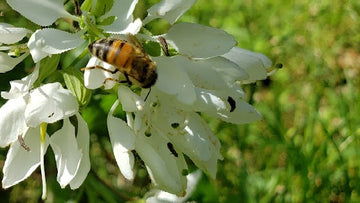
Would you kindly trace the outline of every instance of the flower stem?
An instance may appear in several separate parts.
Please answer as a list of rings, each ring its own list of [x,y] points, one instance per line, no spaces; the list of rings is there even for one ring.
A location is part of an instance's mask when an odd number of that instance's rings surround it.
[[[42,199],[45,200],[47,196],[47,192],[46,187],[47,189],[46,182],[45,172],[44,165],[44,161],[45,145],[46,131],[47,127],[47,123],[42,123],[40,126],[40,139],[41,143],[40,148],[40,166],[41,170],[42,184]]]

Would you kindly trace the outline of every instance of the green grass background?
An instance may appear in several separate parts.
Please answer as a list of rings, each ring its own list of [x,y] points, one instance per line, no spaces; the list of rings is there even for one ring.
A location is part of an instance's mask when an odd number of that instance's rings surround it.
[[[206,117],[210,125],[221,141],[224,160],[218,163],[218,172],[216,181],[204,175],[190,201],[205,202],[360,202],[360,111],[359,107],[360,36],[360,1],[305,0],[301,1],[259,0],[199,0],[179,21],[194,22],[222,29],[234,35],[240,47],[263,53],[272,59],[274,63],[283,63],[283,68],[267,80],[250,85],[244,86],[249,101],[265,117],[262,121],[246,125],[236,126]],[[104,202],[138,201],[149,188],[149,181],[145,169],[138,167],[138,174],[133,184],[124,181],[114,160],[108,138],[104,119],[108,110],[115,99],[113,95],[104,93],[95,97],[83,113],[91,129],[91,156],[92,170],[83,186],[78,190],[60,189],[56,181],[56,170],[52,151],[48,152],[46,169],[49,185],[49,202],[79,201]],[[10,189],[0,191],[1,198],[11,202],[37,202],[41,194],[41,183],[39,170],[25,181]],[[13,73],[1,74],[0,78],[19,78],[21,68],[16,68]],[[162,21],[148,25],[149,30],[161,32],[157,27]],[[7,149],[1,149],[0,160],[1,169],[4,162]],[[140,11],[155,2],[151,0],[139,5]],[[1,83],[2,90],[7,90],[9,84]],[[5,4],[0,1],[0,8],[7,12]]]

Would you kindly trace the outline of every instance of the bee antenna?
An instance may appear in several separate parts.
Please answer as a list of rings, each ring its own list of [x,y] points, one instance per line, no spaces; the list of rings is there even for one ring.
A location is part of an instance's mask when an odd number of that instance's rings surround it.
[[[145,103],[151,91],[151,88],[149,88],[149,90],[144,100]]]

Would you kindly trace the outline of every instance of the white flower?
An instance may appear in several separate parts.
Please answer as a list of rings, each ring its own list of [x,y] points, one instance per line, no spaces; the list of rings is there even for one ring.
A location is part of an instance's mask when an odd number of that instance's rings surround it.
[[[77,47],[85,43],[85,40],[81,37],[85,32],[82,30],[76,33],[71,33],[55,29],[45,29],[35,31],[29,39],[28,46],[34,62],[38,62],[42,59],[53,54],[59,54]],[[61,17],[71,19],[76,21],[80,21],[79,17],[71,15],[64,9],[62,0],[41,0],[37,1],[31,0],[7,0],[8,4],[15,10],[33,22],[42,26],[50,25],[56,20]],[[137,19],[133,22],[132,12],[137,1],[124,0],[122,1],[115,1],[114,5],[110,11],[102,17],[103,19],[110,16],[115,16],[115,20],[111,25],[103,26],[104,32],[118,34],[130,33],[135,34],[139,31],[142,25],[140,19]]]
[[[78,188],[84,180],[90,168],[89,155],[88,156],[89,144],[89,134],[87,126],[81,116],[77,113],[78,109],[78,104],[75,97],[70,91],[63,88],[60,83],[50,83],[31,90],[29,89],[37,78],[38,70],[38,66],[32,74],[21,80],[11,82],[11,90],[8,92],[2,92],[2,96],[8,100],[0,109],[0,132],[1,136],[0,143],[0,147],[10,146],[4,166],[3,170],[4,176],[2,182],[3,188],[8,188],[20,182],[25,179],[41,164],[43,183],[43,199],[46,195],[46,187],[43,157],[49,144],[52,148],[55,155],[58,172],[57,178],[62,188],[69,184],[72,189]],[[46,123],[53,123],[63,119],[63,126],[50,137],[46,133]],[[75,133],[75,127],[69,122],[69,117],[75,115],[78,121],[78,131]]]
[[[224,121],[239,124],[260,120],[262,115],[244,100],[246,96],[240,85],[264,79],[268,76],[271,62],[266,56],[236,47],[237,42],[234,37],[222,30],[193,23],[174,23],[197,1],[193,0],[182,0],[176,1],[164,0],[148,9],[148,16],[142,21],[133,17],[133,12],[139,0],[117,0],[108,12],[101,16],[93,16],[92,10],[84,11],[82,18],[69,14],[64,8],[61,0],[7,0],[8,4],[15,10],[36,24],[43,26],[49,25],[59,18],[65,18],[80,22],[80,30],[75,33],[71,33],[51,28],[36,30],[29,39],[23,55],[13,58],[0,52],[0,60],[5,62],[0,71],[10,70],[30,53],[37,66],[33,74],[19,81],[11,81],[11,91],[1,95],[8,100],[0,110],[0,129],[1,133],[0,146],[11,145],[4,167],[3,187],[9,187],[25,179],[40,165],[43,178],[43,187],[46,189],[43,156],[49,144],[54,151],[58,172],[57,179],[62,188],[69,184],[71,188],[79,187],[89,170],[88,145],[89,140],[87,126],[78,113],[78,104],[74,96],[58,83],[46,84],[35,89],[31,89],[38,76],[39,61],[46,57],[80,47],[84,47],[87,43],[84,39],[94,39],[109,34],[121,37],[126,34],[136,35],[144,24],[158,18],[166,19],[172,26],[167,33],[152,37],[138,34],[137,37],[155,42],[161,36],[176,53],[171,56],[151,56],[152,60],[156,63],[158,78],[151,90],[145,89],[138,95],[125,85],[118,85],[118,99],[113,105],[107,118],[108,130],[116,161],[125,178],[133,180],[135,175],[133,150],[137,153],[144,162],[153,184],[158,189],[185,198],[162,199],[169,201],[183,201],[190,195],[188,170],[184,155],[190,158],[198,168],[215,179],[217,170],[217,161],[222,159],[220,152],[220,142],[199,114],[206,114]],[[94,89],[103,86],[107,89],[113,88],[117,83],[117,79],[125,76],[119,71],[113,74],[115,67],[92,57],[87,66],[101,66],[110,71],[94,68],[85,69],[84,83],[87,88]],[[22,39],[29,31],[22,29],[16,29],[6,24],[0,24],[0,36],[14,35],[7,39],[0,40],[1,43],[14,43]],[[45,130],[46,123],[52,123],[63,120],[63,127],[49,137]],[[114,117],[114,111],[120,103],[126,114],[126,121]],[[75,115],[78,121],[78,129],[71,124],[69,117]],[[96,25],[95,23],[109,20],[114,19],[111,24]],[[154,196],[161,201],[163,192]],[[22,157],[28,158],[20,168]]]
[[[29,54],[28,50],[27,52],[22,50],[22,45],[12,46],[10,45],[16,43],[23,39],[27,34],[31,33],[31,31],[24,28],[17,28],[9,24],[4,23],[0,23],[0,69],[0,73],[4,73],[11,70],[29,55]],[[16,55],[13,51],[17,48],[21,54],[20,56]],[[10,51],[7,53],[1,52],[2,51]],[[8,45],[8,46],[1,45],[3,44],[1,43]]]
[[[134,176],[134,156],[131,151],[136,151],[144,162],[154,185],[159,189],[180,196],[188,194],[185,190],[187,185],[187,166],[183,155],[189,157],[198,168],[215,178],[217,170],[217,161],[222,158],[220,151],[220,143],[207,124],[197,112],[203,113],[230,123],[239,124],[248,123],[262,119],[260,113],[244,100],[246,96],[240,85],[264,79],[269,75],[268,70],[272,65],[270,60],[264,55],[235,47],[237,43],[233,36],[219,29],[192,23],[177,23],[172,26],[167,33],[149,40],[154,40],[158,37],[163,37],[171,47],[177,51],[179,55],[151,57],[157,66],[158,78],[145,102],[144,99],[150,90],[144,89],[139,96],[123,85],[118,86],[118,99],[110,111],[108,118],[108,126],[110,138],[117,163],[125,178],[132,180]],[[144,22],[149,22],[156,18],[163,18],[172,24],[195,2],[190,0],[174,1],[163,0],[148,10],[149,15],[145,18]],[[120,72],[113,74],[107,71],[95,68],[84,71],[85,86],[94,89],[104,85],[106,89],[114,87],[121,74]],[[127,116],[126,122],[112,115],[120,102]],[[88,66],[98,65],[112,71],[116,68],[97,59],[90,59]],[[137,35],[144,39],[148,37]]]

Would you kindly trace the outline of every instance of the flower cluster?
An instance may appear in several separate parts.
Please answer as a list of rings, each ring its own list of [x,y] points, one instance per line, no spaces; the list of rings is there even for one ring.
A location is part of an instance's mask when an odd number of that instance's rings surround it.
[[[87,125],[79,113],[79,103],[85,107],[88,96],[84,94],[85,88],[94,89],[103,87],[106,89],[117,88],[118,99],[113,105],[107,117],[107,125],[114,155],[121,172],[127,180],[134,180],[134,150],[144,162],[155,188],[180,196],[185,196],[189,177],[189,172],[184,156],[189,157],[198,168],[215,178],[218,160],[222,158],[220,151],[220,142],[199,114],[206,114],[230,123],[241,124],[261,120],[261,115],[253,107],[244,101],[245,94],[240,85],[264,79],[269,75],[271,62],[266,56],[236,47],[237,42],[231,35],[221,30],[193,23],[175,23],[197,0],[184,0],[178,1],[164,0],[148,9],[148,15],[143,20],[135,19],[132,14],[138,0],[116,0],[109,11],[102,13],[97,10],[86,1],[82,5],[82,17],[72,15],[65,10],[61,0],[40,0],[35,2],[28,0],[6,0],[11,7],[33,22],[41,26],[51,25],[56,19],[65,18],[79,22],[80,29],[73,33],[52,28],[45,28],[32,31],[22,28],[16,28],[8,24],[0,23],[0,68],[1,72],[9,71],[30,54],[36,65],[34,72],[21,80],[11,82],[11,91],[2,93],[2,97],[9,100],[0,109],[0,127],[1,135],[0,146],[10,146],[4,168],[3,188],[7,188],[25,179],[40,165],[44,174],[42,158],[49,144],[54,151],[58,170],[58,182],[63,187],[69,184],[72,189],[77,188],[81,185],[90,168],[88,151],[89,145],[89,134]],[[120,84],[116,82],[123,74],[114,67],[94,57],[89,60],[87,67],[104,67],[84,69],[84,84],[78,84],[76,79],[70,79],[71,71],[64,75],[64,80],[68,90],[64,88],[58,82],[42,84],[47,72],[55,71],[59,59],[58,55],[78,47],[82,49],[95,39],[108,36],[123,37],[127,34],[131,34],[142,41],[150,41],[164,48],[166,54],[150,56],[156,64],[158,77],[156,83],[149,89],[142,89],[140,93],[136,93],[126,84]],[[142,26],[158,17],[170,22],[171,27],[167,33],[157,36],[151,36],[141,33]],[[62,127],[49,137],[44,130],[47,123],[62,122]],[[126,115],[125,121],[113,115],[120,103]],[[77,128],[69,121],[70,116],[77,119]],[[25,37],[29,38],[27,44],[18,44]],[[17,167],[18,163],[27,166]],[[45,59],[51,62],[44,63]]]

